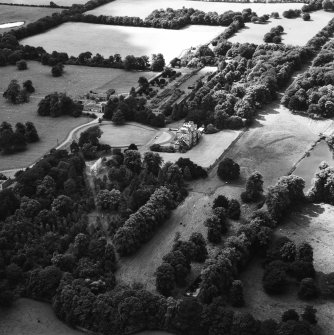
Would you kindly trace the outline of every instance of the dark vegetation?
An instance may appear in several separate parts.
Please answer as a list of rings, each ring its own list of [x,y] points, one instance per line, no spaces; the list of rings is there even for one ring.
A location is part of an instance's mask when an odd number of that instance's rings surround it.
[[[0,126],[0,152],[3,154],[11,154],[22,151],[26,150],[28,143],[33,143],[39,141],[39,137],[36,128],[32,122],[26,122],[26,124],[21,123],[17,123],[15,127],[15,131],[13,130],[12,125],[6,122],[2,122]]]
[[[20,84],[19,84],[17,80],[12,80],[3,94],[3,97],[9,102],[13,104],[17,104],[24,103],[29,101],[29,95],[34,92],[35,92],[35,89],[32,84],[31,80],[28,80],[23,83],[22,88]]]
[[[281,43],[281,35],[283,34],[284,30],[284,29],[280,24],[279,26],[271,28],[270,32],[266,34],[265,33],[264,39],[263,39],[265,43],[273,43],[277,44]]]
[[[333,56],[334,44],[331,40],[326,43],[317,56],[313,61],[312,65],[309,70],[305,72],[294,81],[286,91],[282,99],[282,103],[287,107],[293,111],[304,113],[311,117],[319,117],[330,118],[334,116],[334,100],[332,92],[334,81],[333,63],[334,59]],[[317,35],[313,40],[314,44],[319,48],[331,37],[334,31],[334,20],[332,20],[330,24],[319,33]]]

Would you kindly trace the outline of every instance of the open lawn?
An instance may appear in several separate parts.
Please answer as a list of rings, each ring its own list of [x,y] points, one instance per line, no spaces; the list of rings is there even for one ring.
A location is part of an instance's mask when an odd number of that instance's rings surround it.
[[[49,8],[36,8],[32,7],[14,6],[0,5],[0,24],[6,24],[4,23],[22,21],[26,23],[20,27],[22,27],[43,17],[47,16],[51,16],[53,13],[61,11],[61,9]],[[9,31],[14,28],[5,28],[0,30],[0,34]],[[4,1],[0,0],[0,2],[9,2],[8,0]]]
[[[269,32],[271,28],[280,25],[282,25],[284,29],[284,33],[282,36],[282,43],[294,45],[303,46],[319,31],[334,17],[333,13],[322,11],[311,12],[311,21],[304,21],[301,17],[293,19],[287,19],[282,17],[281,19],[271,19],[267,24],[259,24],[247,23],[245,28],[237,33],[236,35],[229,39],[231,42],[263,44],[263,38],[265,34]]]
[[[147,17],[150,13],[156,9],[165,9],[169,8],[178,9],[185,7],[186,8],[192,8],[204,11],[205,12],[212,12],[214,11],[221,14],[229,10],[237,11],[241,11],[246,8],[250,8],[258,14],[260,15],[269,14],[276,11],[280,13],[287,9],[295,9],[303,7],[303,3],[287,3],[289,4],[281,3],[270,4],[262,3],[231,3],[217,2],[199,1],[177,0],[162,0],[158,2],[155,0],[117,0],[110,3],[87,12],[87,13],[95,15],[130,16],[135,16],[143,18]]]
[[[242,131],[229,130],[225,130],[214,134],[204,134],[197,145],[190,150],[185,153],[158,153],[163,158],[165,162],[169,161],[173,162],[177,161],[180,157],[189,158],[195,163],[206,168],[207,168],[213,164],[228,147],[239,135]]]
[[[42,46],[46,51],[51,52],[54,50],[66,52],[70,55],[77,56],[82,52],[90,51],[94,54],[99,53],[105,57],[118,53],[123,57],[130,55],[141,56],[146,55],[150,57],[155,53],[162,53],[167,63],[173,58],[178,56],[186,49],[206,43],[221,33],[225,27],[211,26],[190,26],[180,30],[173,30],[138,27],[116,26],[82,23],[74,23],[72,22],[63,24],[42,34],[37,35],[21,40],[21,44],[26,44],[34,46]],[[83,43],[83,39],[89,43]]]
[[[8,3],[17,4],[36,5],[50,5],[50,0],[0,0],[0,3]],[[59,6],[70,6],[73,4],[84,4],[88,1],[86,0],[56,0],[52,2],[56,3]]]
[[[124,93],[128,92],[132,86],[137,86],[137,79],[142,75],[150,77],[153,72],[128,72],[117,69],[107,69],[77,66],[66,66],[64,76],[57,78],[52,77],[50,73],[50,67],[44,66],[37,62],[28,62],[28,70],[24,71],[19,71],[13,66],[9,66],[0,68],[0,120],[9,122],[13,125],[18,122],[23,122],[32,121],[35,125],[42,140],[38,143],[29,145],[28,150],[24,152],[9,156],[0,156],[0,171],[5,170],[25,167],[33,163],[52,148],[63,141],[72,128],[92,120],[83,117],[79,118],[62,117],[58,118],[40,117],[37,114],[37,106],[41,98],[54,91],[65,92],[69,95],[76,97],[81,95],[91,90],[104,91],[110,88],[115,88],[118,93]],[[12,105],[6,102],[1,93],[6,89],[11,79],[16,79],[21,83],[27,79],[31,79],[36,90],[35,94],[32,95],[29,103],[20,105]]]

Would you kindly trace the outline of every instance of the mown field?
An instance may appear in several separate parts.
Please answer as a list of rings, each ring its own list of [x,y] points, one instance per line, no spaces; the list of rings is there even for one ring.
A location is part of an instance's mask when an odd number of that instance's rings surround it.
[[[203,44],[209,41],[221,33],[225,27],[209,26],[190,26],[180,30],[172,30],[137,27],[115,26],[81,23],[66,23],[45,33],[33,36],[22,40],[21,43],[36,46],[42,46],[46,51],[51,52],[54,50],[66,52],[70,55],[77,56],[82,52],[90,51],[93,53],[99,53],[105,57],[118,53],[123,57],[130,55],[141,56],[146,55],[150,56],[155,53],[162,53],[168,63],[172,58],[179,56],[183,50]],[[89,43],[83,43],[83,39]]]
[[[0,0],[0,3],[8,3],[17,4],[36,5],[48,5],[50,4],[50,0]],[[88,1],[86,0],[55,0],[53,2],[60,6],[70,6],[73,4],[84,4]]]
[[[135,16],[143,18],[147,17],[150,13],[156,9],[164,9],[168,8],[179,9],[184,7],[187,8],[192,8],[208,12],[214,11],[221,14],[229,10],[237,11],[241,11],[246,8],[250,8],[258,14],[261,15],[270,13],[276,11],[280,13],[287,9],[295,9],[303,7],[303,3],[287,3],[289,4],[281,3],[274,4],[258,3],[232,3],[216,2],[200,1],[178,0],[162,0],[158,2],[155,0],[138,0],[134,1],[130,0],[117,0],[88,12],[86,13],[97,15],[128,16]]]
[[[0,5],[0,24],[12,22],[24,21],[26,23],[20,27],[22,27],[43,17],[47,16],[51,16],[53,13],[61,11],[60,9],[48,8],[38,8],[30,7],[14,6]],[[11,30],[13,28],[6,28],[4,29],[0,29],[0,34]],[[2,1],[7,3],[8,1]]]
[[[111,69],[95,68],[79,66],[66,66],[64,76],[57,78],[52,77],[50,73],[50,67],[44,66],[37,62],[28,62],[28,70],[24,71],[19,71],[13,66],[4,67],[0,69],[0,120],[12,123],[32,121],[35,125],[41,138],[40,142],[30,145],[27,151],[9,156],[0,156],[0,170],[5,170],[17,168],[22,168],[31,164],[37,160],[41,156],[66,138],[70,130],[81,124],[88,122],[92,119],[63,117],[59,118],[39,117],[37,114],[37,106],[40,100],[46,95],[55,91],[62,92],[66,92],[69,96],[77,97],[91,90],[104,91],[110,88],[115,88],[118,93],[123,93],[128,92],[132,86],[137,86],[137,82],[140,75],[150,77],[152,73],[127,72],[119,69]],[[13,105],[6,102],[2,94],[12,79],[16,79],[21,83],[28,79],[32,80],[36,92],[32,95],[29,103],[18,105]]]
[[[293,19],[287,19],[283,17],[279,19],[271,19],[267,24],[259,24],[247,23],[245,29],[242,30],[230,39],[231,42],[263,44],[263,38],[265,34],[269,32],[271,28],[280,25],[282,25],[284,29],[284,33],[282,36],[282,43],[287,44],[302,46],[306,45],[307,42],[331,20],[334,16],[332,12],[326,12],[322,10],[321,11],[311,12],[311,21],[304,21],[301,17]]]

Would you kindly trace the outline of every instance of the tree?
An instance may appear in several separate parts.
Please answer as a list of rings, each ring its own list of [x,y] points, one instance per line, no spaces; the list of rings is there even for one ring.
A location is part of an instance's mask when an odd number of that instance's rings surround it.
[[[136,150],[127,150],[124,154],[124,164],[127,168],[136,173],[139,173],[141,169],[142,164],[141,161],[141,154]]]
[[[245,305],[243,294],[243,286],[241,281],[239,280],[235,280],[232,282],[232,286],[230,290],[230,301],[232,306],[235,307],[241,307]]]
[[[333,4],[331,0],[323,0],[322,5],[322,7],[325,11],[329,11],[333,10]]]
[[[241,212],[240,208],[240,204],[236,199],[232,199],[229,201],[229,205],[227,211],[227,215],[230,219],[237,220],[239,219]]]
[[[288,310],[283,313],[281,318],[283,322],[286,322],[290,320],[297,321],[299,321],[299,316],[297,312],[293,309],[290,309]]]
[[[27,122],[25,126],[26,126],[25,137],[27,142],[29,143],[33,143],[39,141],[39,136],[35,127],[33,123],[31,122]]]
[[[112,122],[116,124],[116,125],[120,125],[124,124],[126,120],[125,119],[123,112],[121,110],[117,110],[113,115],[112,118]]]
[[[20,202],[11,188],[8,188],[1,191],[0,192],[0,220],[5,220],[6,218],[14,213],[16,209],[18,209],[20,205]]]
[[[189,239],[189,241],[193,243],[195,246],[194,250],[193,259],[196,262],[204,262],[208,255],[208,251],[207,251],[205,239],[201,233],[195,233],[192,233]]]
[[[302,17],[304,21],[309,21],[311,18],[310,14],[308,13],[303,13]]]
[[[306,321],[311,324],[314,325],[317,323],[316,314],[317,310],[310,305],[307,305],[304,310],[304,311],[301,315],[303,320]]]
[[[156,54],[154,54],[152,55],[151,68],[152,71],[162,71],[165,65],[165,61],[163,55],[160,53]]]
[[[64,195],[60,195],[53,201],[51,206],[54,211],[60,216],[65,216],[71,211],[73,206],[73,202],[72,199],[67,196]]]
[[[277,262],[271,262],[267,267],[264,273],[263,278],[262,280],[264,289],[267,293],[271,294],[275,294],[282,293],[285,289],[285,287],[287,283],[287,279],[286,272],[281,266],[277,266]]]
[[[262,197],[263,193],[263,179],[262,175],[258,172],[256,171],[251,174],[247,180],[246,185],[246,191],[241,194],[241,197],[244,202],[249,202],[256,201]]]
[[[105,210],[109,209],[112,210],[116,209],[119,203],[121,198],[121,194],[119,190],[114,189],[110,191],[108,190],[101,190],[97,195],[97,203],[100,209]]]
[[[146,152],[144,155],[143,164],[144,168],[146,168],[148,172],[153,173],[153,175],[158,176],[160,169],[161,165],[163,161],[160,155],[156,153],[150,152]]]
[[[221,207],[225,209],[227,209],[229,205],[229,201],[227,197],[223,195],[218,195],[214,200],[212,208]]]
[[[61,63],[57,63],[59,64],[54,65],[51,70],[52,76],[55,77],[59,77],[63,75],[64,69],[64,65]]]
[[[14,104],[18,102],[18,98],[21,90],[21,88],[17,81],[18,80],[12,80],[9,85],[5,92],[4,91],[3,95],[6,99],[8,101]]]
[[[27,62],[23,60],[21,60],[16,63],[17,67],[17,69],[21,71],[23,70],[27,70],[28,66],[27,68]]]
[[[315,282],[313,278],[305,278],[301,280],[298,292],[298,297],[301,299],[307,300],[316,298],[318,294],[318,291]]]
[[[166,296],[170,296],[172,291],[175,287],[175,271],[172,265],[168,263],[164,262],[157,268],[156,273],[156,285],[157,291]]]
[[[23,88],[29,93],[33,93],[35,92],[35,88],[33,87],[32,82],[31,80],[26,80],[23,84]]]
[[[297,253],[297,260],[307,262],[313,263],[313,250],[312,246],[308,243],[307,242],[303,242],[298,246]]]
[[[234,180],[238,178],[240,173],[240,169],[239,165],[229,158],[224,158],[219,164],[217,173],[219,177],[223,180]]]

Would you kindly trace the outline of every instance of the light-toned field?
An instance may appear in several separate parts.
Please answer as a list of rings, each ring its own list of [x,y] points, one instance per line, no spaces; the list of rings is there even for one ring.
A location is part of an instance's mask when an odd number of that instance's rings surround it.
[[[12,308],[8,309],[0,309],[0,334],[3,335],[74,335],[83,335],[84,333],[74,330],[63,323],[57,318],[49,304],[28,299],[22,298],[15,302]]]
[[[155,72],[128,71],[117,69],[69,65],[65,65],[65,70],[63,76],[56,78],[52,77],[51,72],[51,67],[45,66],[38,62],[28,62],[28,70],[22,71],[18,71],[15,66],[0,67],[0,92],[5,91],[11,79],[16,79],[21,82],[31,79],[36,90],[35,95],[42,96],[54,91],[65,92],[73,97],[77,97],[90,91],[104,92],[110,89],[115,89],[116,93],[128,93],[133,86],[137,88],[139,76],[143,76],[149,79],[155,75]]]
[[[94,54],[99,53],[105,57],[118,53],[123,57],[130,55],[141,56],[146,55],[150,57],[155,53],[162,53],[167,63],[173,58],[179,56],[183,50],[206,43],[221,33],[225,27],[211,26],[190,26],[180,30],[175,30],[121,26],[114,26],[83,23],[74,23],[72,22],[63,24],[42,34],[36,35],[22,40],[20,44],[26,44],[34,46],[42,46],[46,51],[51,52],[54,50],[66,52],[70,55],[77,56],[82,52],[90,51]],[[82,43],[83,38],[90,43]]]
[[[123,93],[128,92],[132,86],[137,86],[138,77],[142,75],[149,77],[153,74],[150,72],[128,72],[117,69],[110,69],[75,66],[66,66],[64,75],[59,78],[52,77],[50,73],[50,67],[42,65],[36,62],[28,62],[28,70],[24,71],[19,71],[13,66],[9,66],[0,68],[0,120],[9,122],[12,124],[30,121],[34,123],[42,140],[35,144],[29,145],[28,149],[24,152],[9,156],[0,156],[0,171],[3,170],[26,167],[34,162],[56,145],[66,138],[71,129],[90,120],[84,117],[80,118],[62,117],[58,118],[40,117],[37,114],[37,106],[41,98],[54,91],[65,92],[69,95],[74,97],[82,95],[92,89],[99,91],[104,91],[110,88],[115,88],[118,93]],[[11,79],[17,79],[21,83],[27,79],[31,79],[36,90],[35,94],[32,95],[29,103],[20,105],[14,105],[7,103],[2,96],[2,92],[6,89]]]
[[[19,27],[23,27],[28,24],[38,20],[39,19],[46,16],[51,16],[53,13],[61,11],[60,9],[48,8],[36,8],[30,7],[14,6],[0,5],[0,24],[12,22],[23,21],[26,23]],[[0,34],[9,31],[14,28],[5,28],[0,30]],[[10,2],[8,1],[3,1],[4,2]],[[0,0],[0,3],[3,2]]]
[[[321,11],[311,12],[311,21],[304,21],[301,17],[293,19],[287,19],[282,17],[281,19],[272,19],[266,24],[259,24],[247,23],[245,29],[242,30],[230,39],[231,42],[263,44],[263,38],[265,34],[269,32],[271,28],[280,25],[282,25],[284,29],[284,33],[282,36],[282,43],[287,44],[302,46],[306,45],[307,42],[331,20],[334,16],[332,12],[326,12],[322,10]]]
[[[334,207],[326,204],[316,204],[307,206],[299,211],[291,214],[284,224],[277,231],[277,235],[283,235],[288,237],[296,243],[300,243],[306,241],[312,245],[314,253],[314,265],[317,272],[328,273],[334,271],[333,259],[334,255]],[[285,294],[277,296],[269,296],[263,291],[262,284],[262,279],[263,271],[260,260],[256,260],[250,264],[246,271],[243,272],[241,278],[244,285],[245,300],[247,305],[245,309],[262,319],[279,317],[285,310],[294,308],[300,313],[305,306],[307,304],[297,298],[297,287],[293,287]],[[334,334],[334,322],[333,318],[334,308],[334,302],[325,300],[318,299],[307,303],[315,306],[318,311],[319,326],[323,329],[323,335]]]
[[[276,182],[279,177],[288,173],[293,165],[297,162],[318,138],[320,132],[325,133],[333,124],[332,120],[316,121],[300,116],[292,114],[278,103],[273,103],[258,114],[257,120],[253,126],[241,136],[237,142],[228,149],[224,156],[233,158],[241,166],[241,175],[238,181],[233,183],[226,183],[217,178],[217,165],[211,170],[207,179],[193,182],[189,185],[191,192],[184,202],[173,211],[170,219],[159,229],[151,240],[147,243],[133,256],[121,259],[120,267],[117,273],[117,277],[125,282],[140,281],[149,289],[155,289],[154,272],[161,263],[162,257],[171,249],[175,235],[178,231],[183,239],[187,239],[192,232],[202,232],[206,237],[206,229],[203,225],[204,220],[210,212],[210,206],[213,200],[217,195],[222,194],[235,198],[240,199],[240,194],[244,190],[246,178],[254,171],[259,171],[263,176],[266,188]]]
[[[17,4],[36,5],[50,5],[50,0],[0,0],[0,3],[8,3]],[[88,1],[86,0],[56,0],[52,2],[56,3],[59,6],[70,6],[73,4],[84,4]]]
[[[225,130],[214,134],[204,134],[197,145],[190,150],[185,153],[164,153],[162,152],[158,154],[163,158],[165,162],[169,161],[173,162],[177,161],[180,157],[185,158],[189,158],[195,163],[203,167],[207,168],[213,164],[227,148],[239,135],[242,131],[229,130]]]
[[[110,122],[103,122],[101,128],[103,133],[99,141],[104,144],[108,144],[113,147],[126,147],[133,143],[138,146],[142,146],[147,144],[155,135],[158,131],[156,129],[145,126],[140,124],[132,123],[127,124],[120,126],[116,126]]]
[[[156,9],[165,9],[169,8],[178,9],[185,7],[186,8],[192,8],[204,11],[205,12],[215,12],[221,14],[229,10],[237,11],[241,11],[246,8],[250,8],[258,14],[260,15],[269,14],[276,11],[280,13],[289,8],[295,9],[303,7],[303,3],[295,3],[283,4],[275,3],[277,4],[254,3],[231,3],[217,2],[199,1],[177,0],[162,0],[158,2],[155,0],[119,0],[115,1],[87,12],[87,13],[95,15],[128,16],[135,16],[143,18],[147,17],[150,13]]]

